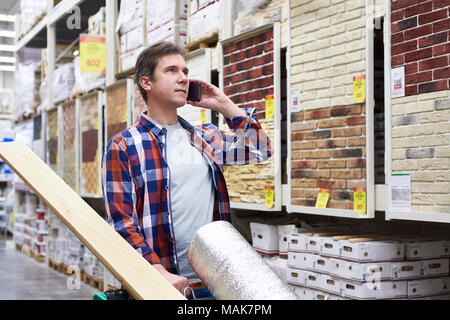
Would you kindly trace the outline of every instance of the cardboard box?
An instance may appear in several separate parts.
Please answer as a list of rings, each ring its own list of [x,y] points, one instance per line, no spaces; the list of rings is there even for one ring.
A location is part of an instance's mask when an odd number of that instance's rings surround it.
[[[334,239],[336,237],[322,237],[320,240],[320,251],[319,251],[321,255],[329,257],[338,257],[340,256],[340,252],[339,241]]]
[[[346,261],[340,259],[334,258],[329,258],[328,269],[328,274],[332,276],[341,277],[344,272],[342,269],[345,268],[345,263]]]
[[[346,234],[330,236],[324,236],[320,238],[320,254],[324,256],[335,258],[339,258],[340,256],[340,249],[341,251],[340,242],[342,240],[347,240],[353,238],[364,236],[368,236],[366,234],[362,234],[355,233],[351,234]]]
[[[314,300],[315,295],[319,292],[318,291],[313,289],[301,286],[289,285],[290,287],[293,291],[299,298],[299,300]]]
[[[442,259],[438,259],[424,260],[420,262],[421,264],[422,275],[425,277],[442,276],[448,275],[449,273],[449,260],[448,258],[444,258]]]
[[[306,245],[307,237],[308,235],[312,235],[314,233],[292,233],[290,237],[288,247],[288,251],[297,252],[306,252]]]
[[[253,222],[250,222],[250,226],[252,237],[252,244],[256,251],[261,254],[271,256],[278,255],[278,230],[276,225],[271,225]]]
[[[422,262],[418,261],[401,261],[397,262],[391,262],[392,278],[394,280],[403,279],[416,279],[421,277],[423,272],[422,271]]]
[[[450,293],[449,278],[447,275],[446,277],[423,279],[408,281],[408,298],[433,296],[448,294]]]
[[[450,240],[424,239],[420,240],[413,240],[405,242],[405,258],[409,260],[418,260],[433,259],[450,257]]]
[[[312,252],[319,254],[321,253],[321,247],[322,241],[325,237],[329,237],[341,235],[344,231],[336,230],[332,230],[330,231],[318,232],[311,234],[305,234],[306,237],[305,242],[305,251]]]
[[[372,283],[368,282],[360,283],[362,282],[342,281],[342,295],[349,298],[361,300],[391,299],[397,299],[407,297],[407,289],[408,281],[387,281],[379,282],[379,281]]]
[[[348,299],[339,295],[336,295],[330,294],[330,299],[328,300],[351,300],[349,299]]]
[[[299,269],[306,270],[314,271],[314,266],[315,262],[319,256],[315,255],[315,254],[299,252],[289,252],[288,255],[288,265],[291,267]]]
[[[287,283],[295,285],[304,285],[306,284],[305,277],[305,273],[304,271],[293,268],[288,267],[287,270],[287,276],[286,274]]]
[[[203,7],[199,6],[200,8],[199,10],[190,12],[190,16],[188,22],[188,42],[197,41],[214,33],[218,31],[219,28],[220,14],[222,7],[222,1],[215,1],[215,2]]]
[[[322,274],[315,272],[307,271],[303,271],[304,275],[305,283],[306,286],[315,289],[320,289],[320,283]]]
[[[323,273],[328,273],[329,265],[329,258],[320,255],[316,255],[312,258],[314,259],[313,265],[313,269],[318,272]]]
[[[314,293],[314,297],[313,300],[330,300],[330,295],[329,293],[321,292],[323,291],[318,291]]]
[[[369,262],[400,261],[404,259],[404,245],[397,241],[385,241],[377,239],[367,240],[364,238],[353,238],[355,239],[341,240],[340,243],[341,248],[340,253],[341,258],[353,261]]]
[[[297,233],[297,228],[295,224],[289,224],[287,225],[278,225],[277,229],[278,229],[279,252],[280,257],[285,258],[289,257],[288,256],[289,246],[289,237],[290,237],[292,233]]]
[[[337,260],[340,267],[338,271],[330,273],[342,278],[360,282],[374,281],[383,281],[392,279],[391,263],[389,262],[364,263],[351,261],[339,260],[335,259],[329,263],[330,267],[336,265]]]
[[[342,290],[342,284],[343,280],[329,275],[323,274],[320,276],[319,288],[325,292],[332,294],[340,295]]]

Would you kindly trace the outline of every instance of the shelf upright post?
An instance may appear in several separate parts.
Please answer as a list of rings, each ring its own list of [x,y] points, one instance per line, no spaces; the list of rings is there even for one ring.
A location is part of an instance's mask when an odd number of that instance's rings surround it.
[[[106,51],[106,86],[112,85],[115,81],[115,77],[117,70],[117,63],[116,48],[117,48],[115,27],[117,19],[118,11],[118,0],[106,0]]]
[[[47,27],[47,83],[48,105],[48,109],[52,109],[54,101],[53,100],[53,79],[55,67],[55,59],[56,37],[56,24],[48,24]]]

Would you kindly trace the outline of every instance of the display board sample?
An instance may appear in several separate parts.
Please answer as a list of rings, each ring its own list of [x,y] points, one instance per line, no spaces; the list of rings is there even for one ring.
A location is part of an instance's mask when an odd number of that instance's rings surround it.
[[[280,73],[279,24],[270,24],[224,41],[222,42],[223,80],[223,90],[239,108],[256,108],[254,115],[260,123],[264,131],[269,137],[275,149],[275,153],[280,151],[280,130],[274,130],[279,127],[280,117],[280,94],[279,81]],[[231,207],[238,208],[270,211],[271,210],[281,210],[281,180],[280,157],[272,156],[269,160],[251,165],[225,167],[224,171],[230,197]],[[231,133],[227,125],[221,122],[221,129],[226,132]],[[271,189],[275,192],[265,192]]]
[[[62,110],[63,120],[63,129],[62,168],[62,176],[64,181],[75,190],[77,190],[77,163],[76,154],[77,156],[76,147],[77,142],[76,133],[76,104],[74,99],[63,106]]]
[[[157,299],[161,300],[170,299],[183,299],[182,295],[130,245],[68,185],[27,147],[23,143],[17,142],[0,143],[0,156],[30,187],[42,200],[64,223],[113,274],[125,287],[135,299]]]
[[[374,145],[373,38],[373,20],[367,17],[375,9],[362,0],[357,0],[344,3],[330,3],[323,6],[316,6],[301,2],[290,2],[291,29],[297,31],[290,33],[289,59],[290,63],[288,88],[290,92],[288,122],[288,173],[289,199],[288,212],[296,212],[354,218],[372,218],[374,214],[375,184]],[[322,190],[327,190],[329,197],[327,202],[317,201]],[[297,97],[291,92],[298,92]]]
[[[101,191],[100,170],[102,151],[102,102],[103,92],[99,91],[80,97],[80,158],[81,164],[80,171],[80,191],[81,195],[99,197],[101,196]]]
[[[59,155],[58,140],[59,136],[58,117],[58,107],[48,111],[47,114],[47,139],[46,144],[47,158],[47,162],[52,169],[58,174],[60,174],[59,169]]]
[[[386,41],[385,59],[390,62],[390,72],[385,72],[391,77],[386,85],[391,90],[386,90],[386,131],[390,133],[386,137],[386,184],[389,197],[387,202],[386,219],[412,220],[445,223],[450,223],[450,93],[449,72],[450,68],[449,53],[450,39],[448,38],[449,22],[448,3],[432,4],[426,8],[426,20],[424,15],[398,15],[399,12],[413,12],[415,8],[413,3],[400,1],[386,7],[386,21],[391,27],[387,35],[390,41]],[[409,175],[410,179],[408,191],[399,196],[396,175]],[[417,44],[417,51],[410,51],[411,44]],[[417,18],[420,28],[410,24]],[[398,206],[403,202],[409,202],[409,205]]]
[[[105,122],[106,124],[106,138],[105,142],[108,143],[111,138],[116,134],[127,128],[128,124],[128,115],[129,109],[127,103],[127,80],[121,81],[105,89],[106,97]]]
[[[41,159],[45,161],[45,144],[43,131],[42,124],[42,119],[43,117],[41,113],[33,118],[33,135],[32,148],[33,152],[37,154]]]

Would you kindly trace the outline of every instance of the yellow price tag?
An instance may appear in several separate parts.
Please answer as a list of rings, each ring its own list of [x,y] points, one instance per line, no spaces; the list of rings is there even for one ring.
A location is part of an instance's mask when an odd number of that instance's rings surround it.
[[[272,119],[274,116],[274,96],[272,95],[268,95],[270,96],[266,96],[266,102],[265,106],[266,110],[266,119]]]
[[[274,204],[274,186],[270,186],[268,185],[266,186],[265,187],[265,203],[268,207],[269,208],[273,208]]]
[[[354,76],[353,79],[353,102],[356,103],[361,103],[365,102],[366,90],[366,82],[365,75],[362,75],[358,76]]]
[[[353,205],[354,203],[353,209],[359,212],[360,215],[366,214],[366,192],[365,187],[354,187],[354,198]]]
[[[320,189],[319,193],[317,198],[315,207],[318,208],[326,208],[329,198],[330,194],[330,190],[328,189]]]
[[[81,34],[80,37],[80,67],[82,73],[105,73],[106,69],[106,43],[105,36]]]
[[[124,122],[128,122],[128,110],[129,109],[125,108],[124,113]]]
[[[201,115],[201,124],[205,124],[206,122],[206,111],[207,110],[203,109],[201,111],[200,117]]]

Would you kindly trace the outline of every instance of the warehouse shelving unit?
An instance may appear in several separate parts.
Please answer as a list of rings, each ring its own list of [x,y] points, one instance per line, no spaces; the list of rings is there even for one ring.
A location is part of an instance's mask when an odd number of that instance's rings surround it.
[[[374,220],[377,211],[385,211],[385,220],[402,220],[422,222],[450,223],[450,215],[438,213],[395,212],[389,208],[391,191],[390,178],[392,164],[390,146],[391,131],[390,62],[390,58],[385,60],[384,70],[385,92],[385,132],[386,136],[385,159],[386,184],[375,184],[374,135],[374,96],[373,71],[374,67],[373,46],[373,24],[371,19],[366,19],[365,33],[366,41],[366,105],[366,164],[367,210],[365,215],[353,210],[336,209],[328,208],[324,209],[291,204],[291,115],[291,90],[290,71],[287,72],[287,159],[286,164],[287,184],[282,183],[281,117],[281,86],[280,53],[282,48],[286,47],[286,69],[290,70],[291,58],[291,46],[290,39],[291,21],[266,24],[239,34],[233,34],[233,20],[225,14],[223,27],[223,35],[215,48],[199,48],[187,54],[186,61],[191,71],[190,76],[212,83],[212,72],[218,72],[219,87],[223,89],[224,57],[223,47],[230,43],[241,40],[271,28],[274,33],[274,72],[274,138],[272,142],[275,147],[273,172],[274,176],[274,207],[270,208],[263,204],[231,202],[232,209],[252,211],[265,214],[276,213],[284,210],[288,213],[298,213],[322,217],[348,218],[355,220]],[[53,6],[54,0],[48,0],[47,14],[26,34],[15,44],[16,62],[21,49],[28,46],[47,47],[47,75],[48,83],[52,83],[56,66],[56,44],[73,45],[76,41],[76,37],[82,30],[64,36],[60,31],[66,18],[77,12],[72,10],[75,6],[92,13],[104,4],[106,11],[106,84],[90,92],[77,94],[55,104],[52,84],[47,87],[48,109],[41,112],[42,122],[42,139],[47,142],[48,114],[52,110],[57,110],[58,116],[58,173],[63,176],[64,143],[63,110],[69,103],[74,103],[76,116],[75,137],[76,153],[74,166],[76,173],[75,189],[79,195],[89,201],[100,203],[103,197],[101,190],[101,157],[112,133],[108,131],[109,121],[108,115],[111,107],[108,103],[108,95],[118,88],[126,92],[124,99],[126,107],[122,119],[126,126],[132,125],[139,115],[135,105],[139,94],[130,75],[118,77],[118,45],[116,27],[118,8],[118,0],[93,1],[75,0],[64,0]],[[94,108],[97,114],[96,131],[97,153],[95,159],[95,173],[93,178],[99,187],[95,192],[87,191],[83,174],[83,131],[81,127],[84,119],[82,104],[93,97],[96,101]],[[13,182],[16,196],[14,209],[17,225],[15,237],[30,238],[30,230],[25,221],[32,218],[19,210],[19,203],[28,195],[36,196],[24,182]],[[384,25],[385,57],[390,57],[390,1],[386,0]],[[366,16],[370,17],[374,1],[366,0],[365,5]],[[102,278],[104,284],[113,282],[106,268]],[[198,111],[189,121],[195,124],[200,124],[201,118]],[[212,112],[206,110],[204,120],[209,123],[213,118]],[[219,115],[218,125],[225,123],[223,117]],[[226,8],[231,11],[231,1],[226,1]],[[14,119],[9,115],[4,115],[6,119]],[[44,161],[49,162],[48,157],[44,157]],[[46,147],[44,154],[49,153]]]

